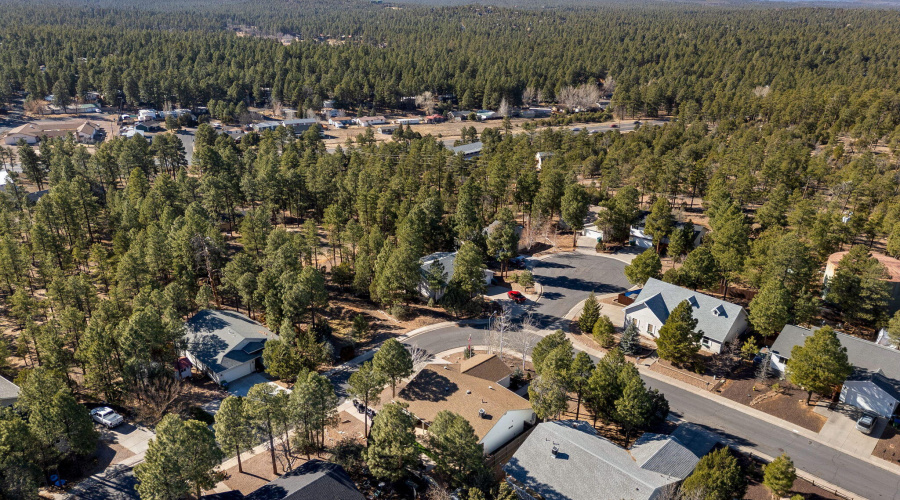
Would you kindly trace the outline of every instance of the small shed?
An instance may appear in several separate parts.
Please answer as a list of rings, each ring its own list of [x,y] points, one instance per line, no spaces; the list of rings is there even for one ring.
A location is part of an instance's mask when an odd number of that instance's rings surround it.
[[[187,357],[183,356],[177,360],[175,364],[175,368],[177,376],[181,379],[185,379],[191,377],[192,374],[191,371],[193,364]]]

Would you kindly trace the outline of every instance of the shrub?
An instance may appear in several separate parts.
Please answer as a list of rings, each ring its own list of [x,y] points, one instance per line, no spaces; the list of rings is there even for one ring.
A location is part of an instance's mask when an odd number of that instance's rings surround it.
[[[407,321],[413,318],[414,314],[412,310],[407,306],[398,304],[390,307],[388,313],[395,318],[400,321]]]
[[[615,342],[613,337],[614,327],[612,323],[608,317],[604,315],[601,315],[594,324],[592,331],[593,336],[600,346],[604,348],[609,348],[613,346]]]

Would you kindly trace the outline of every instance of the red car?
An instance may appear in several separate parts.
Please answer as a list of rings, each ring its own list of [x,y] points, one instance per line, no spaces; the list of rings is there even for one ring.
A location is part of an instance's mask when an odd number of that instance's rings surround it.
[[[507,292],[508,298],[519,304],[526,302],[526,297],[520,292],[512,290]]]

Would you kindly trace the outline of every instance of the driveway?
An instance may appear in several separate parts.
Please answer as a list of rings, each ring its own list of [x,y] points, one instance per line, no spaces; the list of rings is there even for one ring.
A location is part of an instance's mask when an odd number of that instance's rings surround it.
[[[117,444],[128,450],[136,455],[143,455],[147,450],[149,445],[149,441],[154,437],[154,433],[148,429],[136,426],[130,422],[126,422],[112,429],[101,427],[101,440],[111,444]]]
[[[883,418],[878,418],[875,427],[870,435],[865,435],[856,429],[856,421],[861,415],[860,411],[853,409],[835,411],[824,408],[820,412],[817,407],[817,412],[829,418],[819,432],[820,437],[829,442],[833,446],[855,456],[867,456],[871,455],[888,422]]]

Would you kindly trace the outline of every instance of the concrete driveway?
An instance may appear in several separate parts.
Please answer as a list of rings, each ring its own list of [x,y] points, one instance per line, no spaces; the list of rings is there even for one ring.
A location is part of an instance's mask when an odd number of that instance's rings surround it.
[[[867,456],[871,455],[886,425],[887,421],[883,418],[878,418],[874,429],[871,434],[866,435],[856,429],[856,420],[861,416],[861,412],[847,411],[834,411],[825,409],[821,413],[829,418],[820,431],[819,436],[830,443],[835,447],[849,454],[857,456]]]
[[[149,445],[149,441],[154,437],[154,433],[148,429],[137,426],[129,422],[126,422],[112,429],[101,427],[101,439],[105,442],[118,444],[136,455],[142,456],[147,450]]]

